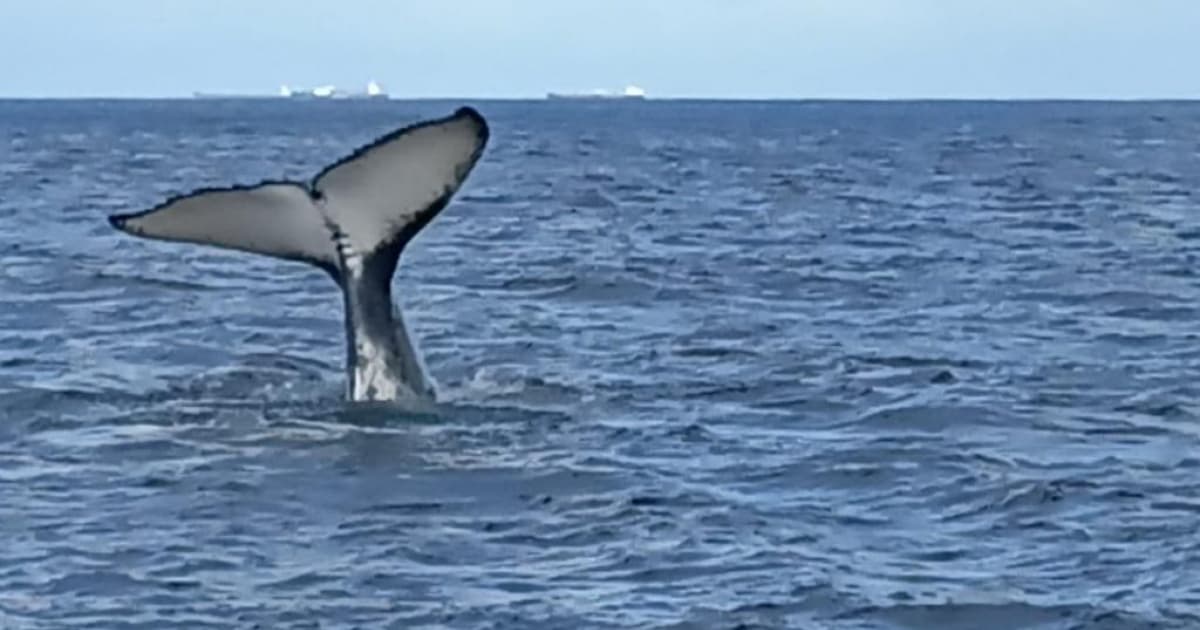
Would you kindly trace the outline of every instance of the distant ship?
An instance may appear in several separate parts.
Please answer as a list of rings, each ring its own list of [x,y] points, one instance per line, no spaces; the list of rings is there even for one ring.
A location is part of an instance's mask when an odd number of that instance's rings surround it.
[[[284,98],[299,99],[386,99],[390,97],[376,81],[369,81],[364,92],[344,92],[331,85],[320,86],[309,90],[294,90],[286,85],[281,86],[279,95]]]
[[[628,85],[620,92],[613,93],[606,90],[600,89],[594,90],[590,92],[576,93],[563,93],[551,92],[546,95],[546,98],[552,100],[591,100],[614,99],[624,99],[641,100],[646,98],[646,91],[639,87],[634,85]]]
[[[359,92],[342,91],[331,85],[320,86],[312,89],[293,89],[286,85],[281,86],[277,94],[227,94],[195,92],[192,97],[199,99],[276,99],[280,98],[293,100],[360,99],[389,99],[388,95],[376,81],[370,81],[366,86],[365,91]]]

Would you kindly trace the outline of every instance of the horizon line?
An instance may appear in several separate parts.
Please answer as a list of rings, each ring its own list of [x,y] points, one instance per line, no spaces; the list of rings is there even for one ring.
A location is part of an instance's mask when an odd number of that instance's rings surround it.
[[[1189,96],[706,96],[694,95],[672,96],[647,96],[637,99],[612,98],[598,101],[586,99],[579,101],[584,103],[607,102],[663,102],[696,101],[746,102],[830,102],[851,103],[912,102],[1126,102],[1130,103],[1149,102],[1200,102],[1200,94]],[[0,101],[205,101],[294,101],[272,94],[212,94],[199,99],[194,95],[162,95],[158,96],[136,95],[87,95],[53,96],[0,95]],[[543,95],[535,96],[440,95],[436,96],[390,97],[363,101],[369,102],[409,102],[462,100],[504,102],[539,102],[552,100]],[[354,102],[360,99],[318,98],[294,102]]]

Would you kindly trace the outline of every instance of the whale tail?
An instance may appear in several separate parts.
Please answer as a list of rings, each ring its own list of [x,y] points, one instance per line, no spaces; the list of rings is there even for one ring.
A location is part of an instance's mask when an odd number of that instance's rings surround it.
[[[432,397],[433,391],[398,313],[392,310],[391,281],[405,245],[444,209],[479,160],[490,135],[487,123],[475,109],[464,106],[448,117],[422,122],[391,132],[322,169],[310,182],[265,181],[255,185],[200,189],[170,199],[144,212],[109,216],[109,223],[119,230],[146,238],[208,245],[309,263],[329,273],[342,288],[346,312],[348,397],[353,400],[387,400]]]

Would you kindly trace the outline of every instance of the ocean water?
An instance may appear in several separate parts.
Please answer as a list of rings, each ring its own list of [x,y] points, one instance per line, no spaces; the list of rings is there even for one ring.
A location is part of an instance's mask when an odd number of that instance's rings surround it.
[[[0,104],[0,628],[572,628],[1135,629],[1200,627],[1200,103],[475,103],[494,131],[485,156],[453,204],[409,246],[393,286],[443,397],[437,414],[416,416],[343,404],[341,297],[326,276],[302,265],[202,247],[137,240],[109,228],[106,214],[140,210],[190,188],[312,175],[319,167],[392,128],[452,111],[464,102],[28,102]]]

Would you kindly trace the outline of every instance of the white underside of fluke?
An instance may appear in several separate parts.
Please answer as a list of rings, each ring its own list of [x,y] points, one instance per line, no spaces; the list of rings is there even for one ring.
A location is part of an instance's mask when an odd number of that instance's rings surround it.
[[[473,108],[462,108],[449,117],[418,123],[386,135],[323,170],[308,184],[288,181],[266,182],[251,186],[198,190],[173,198],[145,212],[109,217],[113,227],[144,238],[195,243],[307,262],[330,272],[343,291],[346,323],[348,398],[355,401],[432,400],[433,388],[398,311],[393,310],[390,281],[405,245],[444,208],[478,161],[490,134],[486,122]]]

